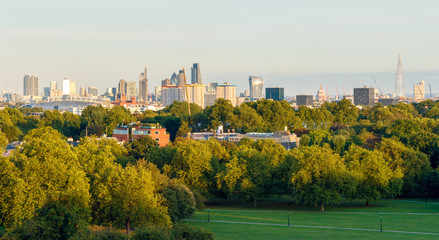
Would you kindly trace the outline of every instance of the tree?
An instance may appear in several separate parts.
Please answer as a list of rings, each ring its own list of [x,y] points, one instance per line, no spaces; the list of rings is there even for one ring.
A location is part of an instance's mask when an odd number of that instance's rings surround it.
[[[355,183],[353,188],[345,188],[344,195],[349,199],[362,199],[366,200],[366,206],[369,206],[369,201],[379,199],[382,197],[392,197],[397,192],[393,191],[392,187],[395,187],[391,184],[397,179],[401,179],[404,174],[400,171],[394,171],[390,168],[388,163],[382,153],[376,150],[372,151],[367,150],[355,145],[351,145],[344,158],[345,158],[347,169],[353,174]]]
[[[110,222],[117,225],[125,225],[127,233],[129,234],[132,224],[137,226],[150,223],[158,225],[170,225],[170,219],[167,213],[167,209],[164,205],[163,199],[158,193],[154,186],[154,181],[152,178],[151,172],[146,170],[140,163],[134,166],[130,165],[123,169],[122,168],[118,168],[116,173],[109,183],[109,191],[111,198],[109,202],[109,207],[111,214]]]
[[[172,222],[177,222],[183,219],[191,217],[194,213],[196,209],[196,203],[195,198],[192,192],[187,187],[182,184],[176,183],[170,183],[163,191],[163,195],[166,200],[166,205],[168,209],[168,212]]]
[[[320,210],[324,212],[324,205],[340,203],[340,192],[342,191],[346,184],[345,184],[348,173],[342,160],[339,155],[334,153],[328,146],[322,147],[314,145],[310,147],[303,147],[294,149],[292,155],[294,159],[291,181],[295,189],[296,194],[300,201],[306,204],[317,205],[318,203],[321,207]]]
[[[117,126],[118,124],[122,123],[127,124],[136,121],[136,118],[131,114],[130,110],[127,109],[121,106],[114,106],[109,110],[107,115],[104,117],[104,121],[106,129],[106,134],[108,135],[112,135],[113,131]]]
[[[216,128],[220,125],[222,125],[227,128],[234,125],[236,116],[234,114],[234,108],[230,100],[226,100],[221,98],[215,101],[215,104],[205,109],[205,113],[206,113],[209,119],[211,126],[211,128],[215,129]]]
[[[159,146],[157,142],[149,136],[143,136],[143,137],[127,143],[125,143],[124,147],[128,150],[128,154],[132,156],[137,159],[146,158],[149,152],[154,148],[158,148]]]

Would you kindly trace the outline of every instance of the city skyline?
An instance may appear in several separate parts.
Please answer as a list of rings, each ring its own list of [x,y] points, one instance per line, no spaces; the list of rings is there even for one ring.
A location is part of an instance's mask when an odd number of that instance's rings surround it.
[[[335,85],[353,88],[364,85],[370,85],[370,75],[374,74],[380,87],[390,93],[394,87],[395,71],[395,56],[401,52],[404,58],[404,80],[407,94],[412,85],[425,79],[427,87],[431,82],[433,92],[439,92],[439,84],[434,84],[439,78],[439,68],[436,63],[438,34],[433,31],[439,24],[439,17],[435,12],[439,4],[433,1],[414,2],[406,1],[371,1],[359,3],[348,1],[329,2],[318,0],[304,2],[276,1],[272,4],[259,1],[238,1],[230,8],[231,1],[209,3],[202,1],[166,1],[162,2],[140,1],[121,2],[79,1],[67,3],[48,0],[40,2],[21,0],[2,3],[0,28],[2,32],[0,62],[5,67],[0,73],[0,90],[22,92],[22,86],[19,80],[26,74],[38,76],[40,80],[40,94],[50,81],[60,81],[65,77],[77,82],[77,86],[96,86],[103,93],[109,82],[114,83],[121,79],[137,82],[139,69],[148,65],[148,78],[149,92],[178,69],[190,69],[191,63],[199,63],[203,66],[202,73],[203,83],[227,81],[237,85],[237,93],[246,89],[247,75],[261,75],[266,81],[266,86],[284,86],[286,95],[295,95],[305,91],[314,92],[321,84],[334,86],[330,93],[335,92]],[[262,17],[248,19],[249,14]],[[127,18],[116,18],[124,14]],[[146,8],[148,14],[143,14]]]

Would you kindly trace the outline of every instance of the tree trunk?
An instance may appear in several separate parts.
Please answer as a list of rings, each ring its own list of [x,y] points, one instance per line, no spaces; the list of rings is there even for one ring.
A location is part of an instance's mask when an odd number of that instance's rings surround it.
[[[129,219],[127,219],[126,222],[126,232],[128,236],[130,234],[130,230],[131,226],[130,225],[131,223]]]
[[[321,205],[320,211],[323,212],[325,211],[324,204],[322,202]]]
[[[255,209],[257,206],[257,202],[256,198],[253,198],[253,202]]]
[[[366,205],[368,208],[369,204],[369,201],[367,199],[366,201]]]

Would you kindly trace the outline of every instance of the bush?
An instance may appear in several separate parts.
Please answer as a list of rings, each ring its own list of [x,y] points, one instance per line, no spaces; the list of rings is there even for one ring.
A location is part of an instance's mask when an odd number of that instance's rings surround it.
[[[175,240],[182,240],[186,239],[195,240],[212,240],[215,238],[214,237],[213,233],[203,228],[201,228],[186,224],[183,224],[179,223],[181,224],[175,224],[172,230]]]
[[[131,240],[170,240],[174,239],[172,235],[171,234],[170,229],[163,227],[148,227],[144,228],[141,228],[135,231],[137,232],[132,236]]]
[[[89,229],[83,229],[79,231],[78,231],[75,235],[68,239],[71,240],[127,240],[129,239],[127,235],[125,233],[119,232],[115,230],[109,229],[102,230],[100,231],[94,232]]]

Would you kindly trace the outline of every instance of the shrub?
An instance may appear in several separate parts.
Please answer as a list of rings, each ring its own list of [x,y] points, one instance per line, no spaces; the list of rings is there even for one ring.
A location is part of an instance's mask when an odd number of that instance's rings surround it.
[[[179,223],[181,224],[175,224],[172,230],[175,240],[182,240],[186,239],[195,240],[212,240],[215,238],[214,237],[213,233],[203,228],[201,228],[186,224],[183,224]]]
[[[174,239],[172,235],[171,234],[170,229],[163,227],[144,227],[146,228],[141,228],[136,230],[136,233],[132,236],[131,240],[170,240]]]

